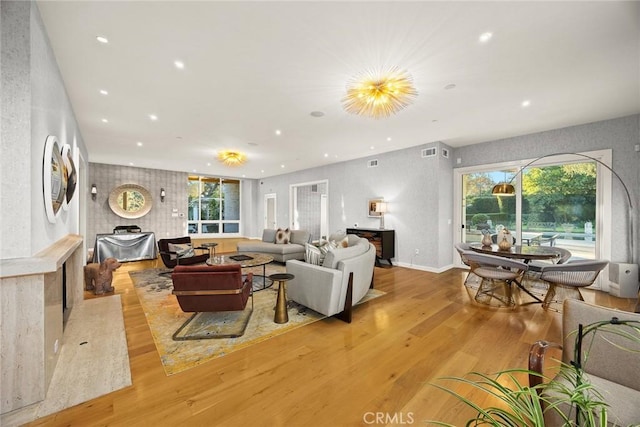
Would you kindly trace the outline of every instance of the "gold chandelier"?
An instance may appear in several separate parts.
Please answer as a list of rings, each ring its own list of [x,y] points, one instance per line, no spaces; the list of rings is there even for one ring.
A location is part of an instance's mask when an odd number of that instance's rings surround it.
[[[226,150],[218,152],[218,159],[226,165],[229,166],[239,166],[243,164],[246,160],[246,155],[242,153],[235,151]]]
[[[346,95],[342,100],[344,108],[348,113],[371,117],[376,119],[391,116],[411,104],[418,93],[414,87],[412,77],[405,71],[401,70],[396,66],[387,71],[379,72],[367,71],[348,82]]]

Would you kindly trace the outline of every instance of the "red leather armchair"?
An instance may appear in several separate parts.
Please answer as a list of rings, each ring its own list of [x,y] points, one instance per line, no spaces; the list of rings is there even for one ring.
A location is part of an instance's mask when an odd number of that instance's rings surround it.
[[[176,266],[172,273],[173,293],[176,297],[181,309],[185,312],[195,312],[193,316],[178,329],[174,335],[175,340],[235,337],[243,335],[253,310],[252,273],[247,274],[243,280],[241,267],[238,263],[228,265],[198,265],[188,266],[180,265]],[[181,332],[199,313],[210,312],[245,311],[250,296],[252,301],[251,308],[247,316],[237,316],[241,324],[234,332],[209,333],[205,335],[179,338]],[[215,318],[209,321],[215,323]]]

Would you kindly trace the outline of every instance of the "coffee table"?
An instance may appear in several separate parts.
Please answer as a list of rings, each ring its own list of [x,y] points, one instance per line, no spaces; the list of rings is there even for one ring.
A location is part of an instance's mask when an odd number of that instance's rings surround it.
[[[212,257],[206,260],[206,265],[217,265],[240,264],[241,268],[263,266],[263,275],[254,275],[253,284],[253,290],[256,291],[265,289],[273,285],[273,281],[266,276],[266,265],[273,261],[273,257],[267,254],[255,253],[229,253]]]

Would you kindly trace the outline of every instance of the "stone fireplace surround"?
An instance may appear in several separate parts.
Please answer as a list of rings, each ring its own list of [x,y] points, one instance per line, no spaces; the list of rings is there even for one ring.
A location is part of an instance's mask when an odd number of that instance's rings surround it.
[[[43,400],[57,363],[63,336],[63,281],[66,280],[66,308],[71,311],[75,303],[83,300],[83,240],[81,235],[69,234],[50,246],[32,257],[0,260],[0,342],[2,346],[0,350],[1,361],[0,368],[0,413],[9,412]],[[63,267],[66,275],[63,280]]]

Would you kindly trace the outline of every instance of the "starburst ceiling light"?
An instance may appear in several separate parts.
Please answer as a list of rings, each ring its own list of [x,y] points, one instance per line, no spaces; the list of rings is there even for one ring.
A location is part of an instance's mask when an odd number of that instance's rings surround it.
[[[232,151],[226,150],[218,153],[218,159],[226,165],[231,166],[239,166],[243,164],[246,160],[246,155],[236,151]]]
[[[409,106],[418,94],[414,87],[411,75],[407,72],[395,67],[383,72],[367,71],[348,82],[346,95],[342,100],[344,108],[348,113],[371,117],[376,119],[388,117]]]

